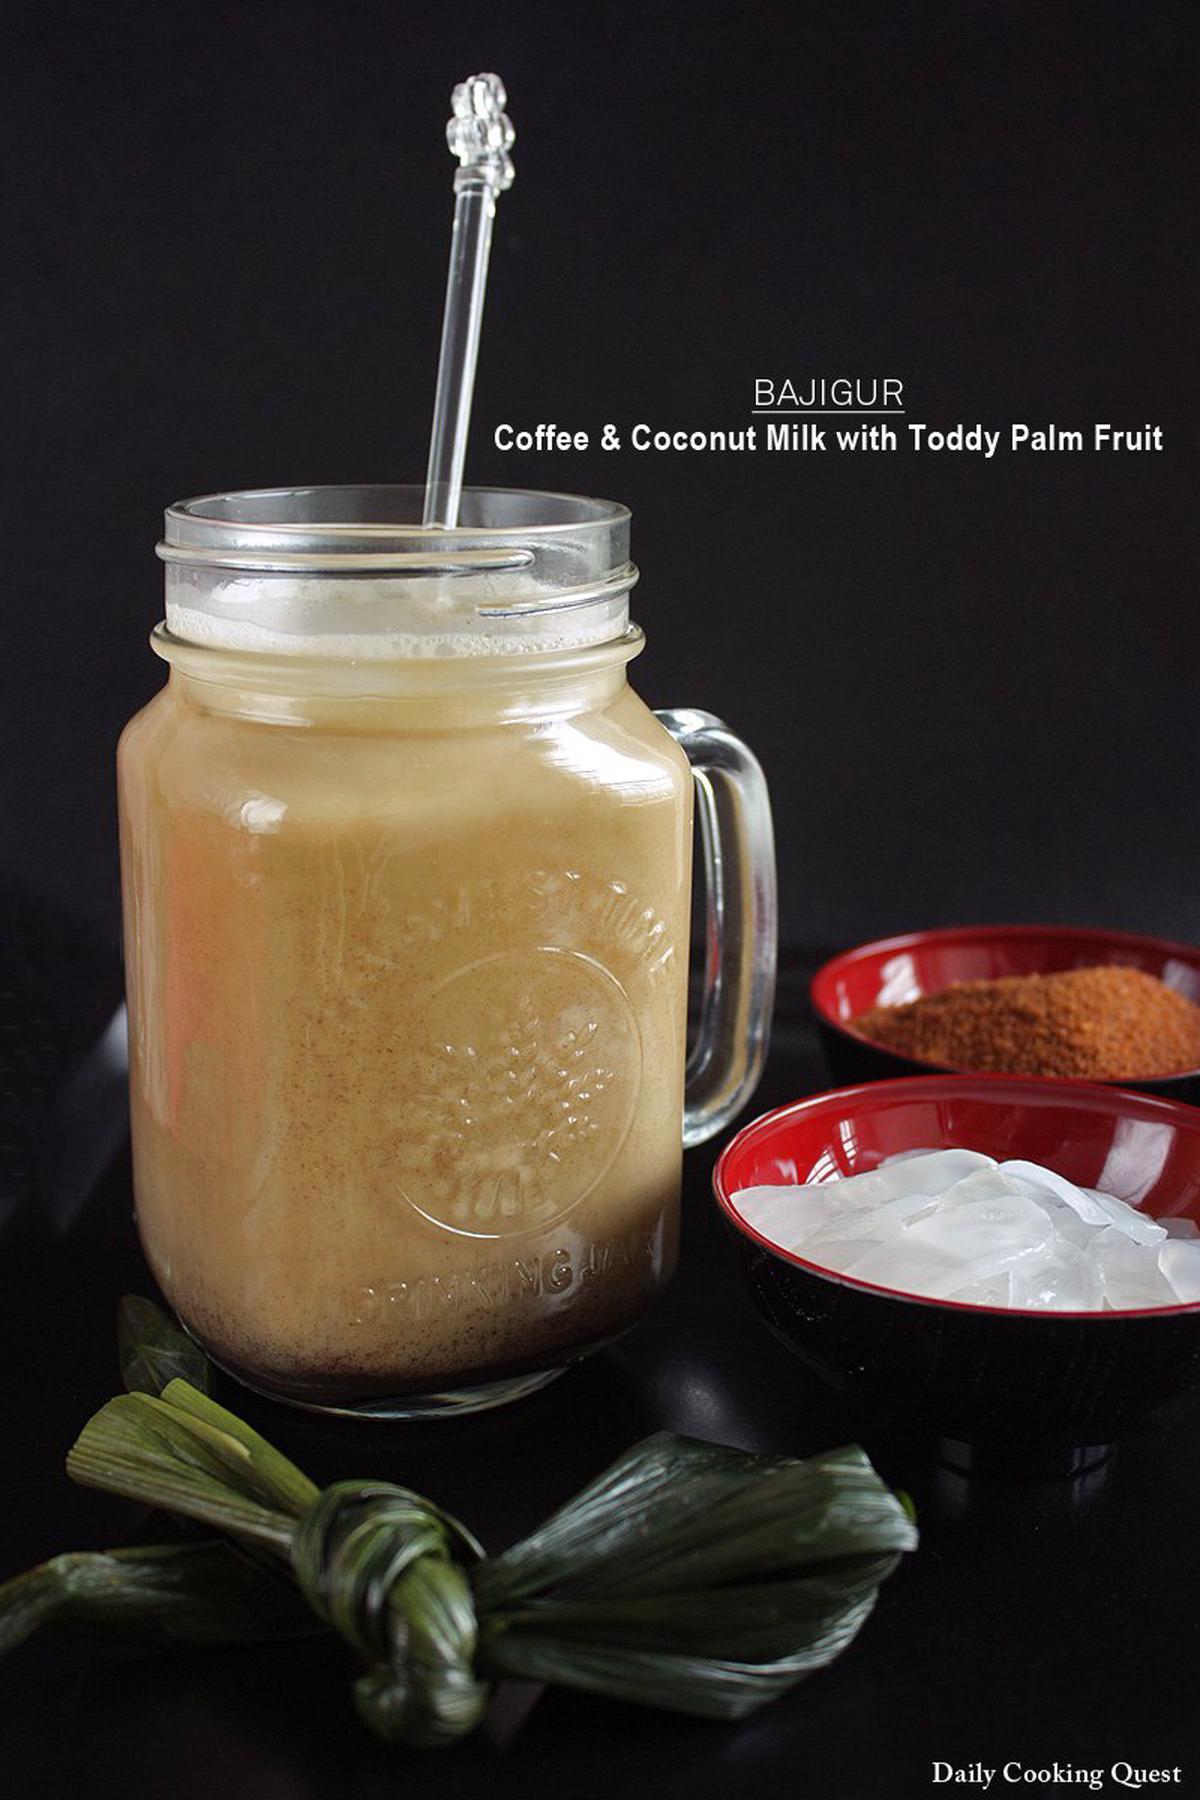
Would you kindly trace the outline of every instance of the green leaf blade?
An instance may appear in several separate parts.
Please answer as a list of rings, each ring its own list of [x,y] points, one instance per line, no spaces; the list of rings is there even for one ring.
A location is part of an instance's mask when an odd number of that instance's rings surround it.
[[[621,1699],[709,1717],[739,1718],[840,1655],[867,1619],[881,1583],[918,1539],[909,1512],[881,1481],[863,1452],[855,1446],[807,1459],[760,1458],[732,1449],[662,1435],[635,1448],[531,1536],[472,1573],[481,1615],[481,1666],[490,1673],[561,1683]]]
[[[856,1445],[806,1459],[766,1458],[726,1447],[660,1434],[636,1446],[539,1529],[476,1573],[477,1594],[486,1608],[500,1610],[552,1588],[558,1597],[681,1591],[747,1579],[766,1569],[775,1577],[867,1551],[908,1551],[916,1547],[918,1533],[903,1506],[881,1481],[863,1452]]]
[[[292,1516],[262,1502],[253,1484],[231,1466],[239,1447],[231,1438],[222,1455],[212,1443],[212,1433],[194,1429],[186,1416],[165,1399],[133,1393],[116,1397],[89,1420],[67,1457],[67,1472],[76,1482],[125,1496],[238,1536],[261,1542],[286,1555],[295,1529]],[[248,1454],[243,1448],[239,1454],[248,1464]]]
[[[220,1443],[220,1453],[232,1469],[244,1471],[262,1497],[299,1519],[318,1498],[320,1491],[293,1463],[239,1417],[181,1379],[171,1381],[163,1391],[163,1402],[215,1447]]]
[[[223,1541],[147,1546],[100,1552],[64,1553],[0,1586],[0,1653],[7,1652],[44,1625],[66,1623],[99,1626],[175,1642],[208,1643],[275,1640],[322,1630],[320,1622],[287,1582]]]
[[[214,1371],[205,1353],[161,1308],[141,1296],[125,1295],[118,1305],[118,1357],[122,1380],[126,1390],[158,1396],[172,1379],[183,1378],[201,1393],[210,1393],[214,1384]]]
[[[897,1556],[864,1557],[834,1573],[681,1594],[624,1597],[573,1604],[552,1600],[534,1602],[521,1611],[488,1616],[486,1630],[488,1653],[503,1661],[513,1638],[579,1639],[593,1645],[633,1644],[657,1652],[767,1663],[795,1654],[797,1643],[815,1641],[852,1607],[872,1596],[897,1565]]]
[[[874,1607],[874,1593],[846,1608],[819,1637],[787,1656],[765,1663],[647,1650],[631,1644],[607,1645],[584,1641],[514,1637],[502,1640],[503,1650],[494,1658],[489,1644],[486,1666],[496,1674],[568,1686],[626,1702],[694,1716],[728,1721],[743,1718],[835,1659],[850,1645]]]

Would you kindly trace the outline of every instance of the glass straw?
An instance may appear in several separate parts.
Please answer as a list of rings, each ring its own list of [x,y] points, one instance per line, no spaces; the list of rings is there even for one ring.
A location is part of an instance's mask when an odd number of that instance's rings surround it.
[[[456,200],[423,518],[424,525],[453,527],[457,524],[497,194],[512,186],[515,171],[508,153],[516,135],[504,109],[507,93],[498,75],[486,73],[472,76],[454,88],[447,143],[460,162],[454,181]]]

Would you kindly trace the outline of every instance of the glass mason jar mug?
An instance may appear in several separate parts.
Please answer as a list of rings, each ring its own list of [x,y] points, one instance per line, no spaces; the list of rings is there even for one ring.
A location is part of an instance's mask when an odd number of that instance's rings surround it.
[[[170,681],[125,730],[118,756],[138,1227],[151,1268],[182,1321],[222,1366],[251,1386],[302,1405],[396,1417],[492,1404],[530,1390],[633,1322],[671,1275],[676,1258],[681,1147],[717,1132],[753,1090],[766,1051],[775,964],[774,858],[766,785],[752,754],[718,721],[699,711],[652,715],[625,682],[643,636],[628,620],[628,511],[608,503],[547,494],[468,490],[458,529],[423,528],[420,489],[373,487],[234,493],[178,504],[166,514],[167,621],[153,635]],[[693,793],[709,879],[699,1039],[685,1065]]]

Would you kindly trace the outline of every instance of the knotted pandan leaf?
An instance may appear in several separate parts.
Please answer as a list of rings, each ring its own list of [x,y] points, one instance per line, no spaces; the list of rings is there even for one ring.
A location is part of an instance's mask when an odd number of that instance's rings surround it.
[[[193,1641],[279,1636],[307,1627],[338,1632],[365,1664],[354,1697],[365,1723],[386,1739],[428,1747],[452,1743],[480,1722],[495,1678],[515,1675],[683,1712],[731,1720],[750,1712],[836,1657],[861,1629],[883,1580],[918,1540],[907,1503],[887,1489],[857,1446],[802,1460],[763,1456],[663,1433],[636,1446],[522,1542],[491,1559],[464,1525],[419,1494],[387,1482],[341,1481],[321,1490],[259,1434],[188,1381],[175,1377],[160,1389],[119,1395],[89,1420],[67,1460],[76,1481],[148,1503],[223,1534],[214,1542],[58,1557],[0,1588],[0,1651],[53,1619],[135,1627]],[[123,1367],[150,1382],[166,1371],[172,1346],[159,1321],[149,1320],[148,1349],[136,1337],[138,1312],[127,1308]]]

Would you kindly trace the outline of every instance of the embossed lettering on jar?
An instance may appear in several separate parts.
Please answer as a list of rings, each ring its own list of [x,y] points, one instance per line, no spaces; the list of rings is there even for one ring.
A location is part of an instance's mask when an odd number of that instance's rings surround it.
[[[285,1399],[398,1414],[510,1397],[631,1323],[671,1274],[677,1254],[693,779],[684,752],[626,684],[625,665],[641,644],[628,623],[624,509],[545,496],[469,495],[465,525],[433,546],[411,489],[221,496],[168,514],[168,618],[155,643],[172,667],[168,686],[127,728],[119,754],[138,1226],[154,1273],[183,1320],[233,1373]],[[724,1099],[738,1103],[757,1070],[751,1044]]]

